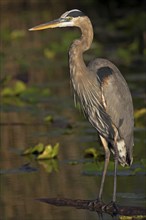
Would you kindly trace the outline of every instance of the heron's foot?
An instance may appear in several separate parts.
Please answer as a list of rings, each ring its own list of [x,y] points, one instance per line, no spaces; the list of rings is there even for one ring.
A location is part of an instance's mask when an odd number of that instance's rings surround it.
[[[115,215],[119,214],[119,209],[116,203],[116,202],[111,201],[110,203],[106,205],[105,210],[109,212],[112,212],[114,216]]]
[[[103,212],[105,207],[106,206],[104,202],[99,199],[95,199],[97,200],[94,200],[88,203],[90,204],[88,204],[89,210],[93,211],[102,212]]]

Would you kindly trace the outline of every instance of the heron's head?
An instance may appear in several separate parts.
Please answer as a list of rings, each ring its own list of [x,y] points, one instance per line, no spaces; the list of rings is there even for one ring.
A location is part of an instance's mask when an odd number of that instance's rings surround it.
[[[68,27],[79,26],[77,25],[78,21],[82,18],[81,17],[85,16],[84,13],[77,9],[73,9],[73,10],[68,11],[64,13],[61,17],[55,20],[51,21],[47,23],[41,24],[32,28],[29,29],[29,31],[43,30],[44,29],[51,28],[64,27]]]

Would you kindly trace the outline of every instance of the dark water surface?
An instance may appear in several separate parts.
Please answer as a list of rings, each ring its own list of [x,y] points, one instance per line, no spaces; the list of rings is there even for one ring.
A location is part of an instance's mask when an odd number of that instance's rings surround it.
[[[73,98],[71,94],[70,87],[68,69],[65,64],[60,64],[57,60],[52,62],[45,63],[45,69],[43,73],[43,63],[42,58],[35,58],[35,53],[30,55],[30,60],[33,60],[32,66],[36,63],[36,67],[32,68],[27,52],[31,51],[31,47],[39,47],[39,44],[46,44],[42,39],[38,41],[41,35],[27,33],[25,37],[31,41],[27,45],[27,49],[22,48],[21,54],[21,45],[12,42],[9,47],[6,47],[6,51],[13,54],[14,44],[16,44],[16,48],[20,52],[14,53],[17,59],[23,55],[30,66],[31,84],[35,84],[40,88],[49,88],[52,95],[33,103],[19,106],[14,104],[10,105],[3,104],[1,112],[1,135],[0,150],[1,158],[0,162],[1,170],[1,210],[0,219],[5,220],[19,219],[50,220],[64,220],[68,219],[72,220],[79,219],[98,219],[97,214],[86,210],[77,210],[73,208],[51,206],[35,200],[38,198],[56,197],[76,199],[92,199],[96,198],[99,188],[101,177],[100,172],[96,172],[87,168],[94,162],[87,162],[83,157],[83,151],[87,148],[94,147],[102,151],[96,132],[84,118],[80,112],[74,107]],[[146,160],[145,149],[146,140],[145,139],[145,129],[144,125],[135,127],[135,137],[134,162],[131,168],[118,173],[118,179],[117,200],[119,204],[134,206],[146,206],[146,180],[142,160]],[[22,151],[28,147],[33,146],[39,142],[53,145],[58,142],[60,143],[60,148],[58,160],[44,161],[39,161],[26,157],[21,156]],[[145,75],[137,69],[132,75],[128,67],[124,72],[132,93],[135,109],[144,107],[144,85],[146,81]],[[109,171],[106,179],[103,199],[107,202],[111,201],[113,188],[113,172]],[[22,14],[21,19],[15,23],[15,28],[20,28],[18,24],[22,25],[22,29],[26,29],[36,22],[29,20],[31,16]],[[5,60],[3,71],[9,73],[12,71],[12,76],[18,68],[14,65],[12,68],[10,56]],[[8,28],[11,22],[10,18],[4,14],[3,16],[5,25],[4,26]],[[52,123],[45,123],[44,118],[48,115],[52,115],[54,119]],[[18,19],[18,15],[9,13],[13,18],[14,22]],[[49,39],[54,37],[51,32],[48,36]],[[28,18],[27,27],[23,26]],[[50,76],[44,76],[48,70]],[[107,215],[104,219],[112,219]],[[25,64],[23,63],[20,67],[24,68]],[[14,27],[11,23],[10,30]],[[21,68],[18,72],[23,70]]]

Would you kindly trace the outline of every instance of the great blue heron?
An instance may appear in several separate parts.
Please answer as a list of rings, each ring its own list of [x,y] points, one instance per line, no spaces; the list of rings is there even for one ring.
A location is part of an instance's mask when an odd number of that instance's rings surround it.
[[[72,44],[69,51],[69,59],[70,75],[74,93],[75,99],[79,101],[84,112],[89,121],[98,132],[105,152],[105,160],[101,183],[98,199],[101,200],[105,177],[110,157],[110,152],[113,153],[115,162],[114,179],[113,202],[116,202],[116,183],[117,167],[118,161],[123,166],[132,164],[133,159],[132,155],[133,151],[133,129],[134,125],[133,112],[133,107],[131,95],[127,83],[116,66],[108,60],[104,59],[98,58],[90,62],[88,66],[84,63],[83,57],[83,53],[90,48],[93,38],[93,29],[89,18],[82,12],[79,10],[76,9],[65,12],[59,19],[43,24],[39,25],[28,30],[32,31],[41,30],[49,28],[66,27],[76,27],[80,28],[82,34],[80,39],[76,39]]]

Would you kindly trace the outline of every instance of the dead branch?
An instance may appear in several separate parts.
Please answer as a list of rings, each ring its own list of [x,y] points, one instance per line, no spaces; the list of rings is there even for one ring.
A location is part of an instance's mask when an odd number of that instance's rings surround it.
[[[106,204],[97,200],[82,200],[78,199],[72,200],[74,199],[60,198],[40,198],[36,200],[38,200],[52,205],[59,206],[74,207],[80,209],[84,209],[97,212],[100,213],[106,213],[111,215],[132,216],[142,216],[146,218],[146,208],[140,207],[136,207],[115,205],[114,203],[110,203],[106,205]]]

